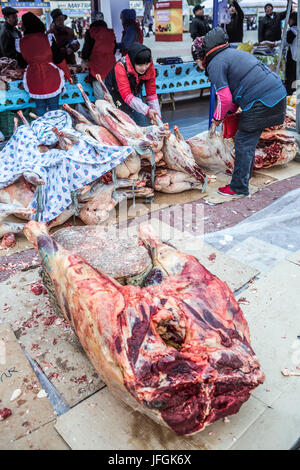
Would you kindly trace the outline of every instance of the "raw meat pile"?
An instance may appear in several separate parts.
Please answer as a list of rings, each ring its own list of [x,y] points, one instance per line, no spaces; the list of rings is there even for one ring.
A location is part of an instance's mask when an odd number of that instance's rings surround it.
[[[136,179],[142,166],[144,171],[148,170],[152,161],[152,169],[154,164],[167,170],[172,170],[191,177],[193,183],[204,184],[206,180],[206,176],[195,160],[190,148],[186,143],[178,130],[177,126],[174,126],[174,135],[171,133],[167,124],[154,125],[145,128],[137,126],[133,120],[125,113],[116,107],[107,89],[100,76],[98,74],[97,78],[104,91],[104,100],[99,100],[92,104],[80,85],[78,85],[87,106],[96,125],[93,124],[84,117],[65,106],[65,109],[73,115],[77,119],[78,123],[75,128],[81,132],[87,132],[99,141],[106,143],[114,142],[114,145],[127,145],[133,147],[135,151],[135,156],[131,162],[127,161],[115,170],[117,177],[128,177],[132,179]],[[160,191],[165,192],[182,192],[181,185],[176,190],[176,185],[172,187],[172,191],[170,191],[169,185],[165,186],[160,185]]]
[[[295,128],[296,126],[296,108],[291,106],[287,105],[286,115],[285,124],[286,127]]]
[[[43,224],[31,221],[25,228],[25,234],[38,250],[43,263],[55,287],[57,301],[66,319],[70,321],[83,347],[96,369],[113,393],[129,405],[181,435],[193,434],[204,429],[207,425],[238,411],[254,389],[265,380],[257,359],[251,347],[248,326],[240,308],[228,286],[208,271],[193,257],[180,252],[159,240],[151,226],[140,227],[140,238],[151,254],[154,268],[144,280],[144,287],[128,285],[124,287],[103,272],[94,269],[82,258],[64,249],[49,236]]]
[[[0,81],[6,82],[14,80],[20,80],[23,78],[24,70],[23,70],[19,68],[16,60],[4,57],[0,58]]]
[[[297,143],[296,145],[294,134],[286,130],[284,125],[282,126],[278,126],[271,128],[265,130],[262,134],[257,147],[255,155],[254,167],[255,169],[266,168],[287,163],[294,159],[297,152]]]

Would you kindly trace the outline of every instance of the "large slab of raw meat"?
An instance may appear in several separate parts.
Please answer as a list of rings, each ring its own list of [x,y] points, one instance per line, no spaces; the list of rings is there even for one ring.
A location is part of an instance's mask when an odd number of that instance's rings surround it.
[[[38,250],[43,263],[55,287],[56,297],[66,319],[70,321],[84,349],[98,372],[115,395],[134,408],[146,414],[159,423],[169,427],[179,435],[193,434],[219,419],[239,411],[240,407],[250,397],[252,390],[264,381],[264,376],[251,346],[248,325],[238,304],[228,286],[202,266],[195,257],[180,252],[171,246],[160,241],[152,227],[148,225],[140,227],[140,238],[151,254],[154,266],[144,283],[144,287],[120,284],[106,274],[93,268],[82,258],[65,249],[49,236],[44,225],[31,220],[25,229],[25,234]]]

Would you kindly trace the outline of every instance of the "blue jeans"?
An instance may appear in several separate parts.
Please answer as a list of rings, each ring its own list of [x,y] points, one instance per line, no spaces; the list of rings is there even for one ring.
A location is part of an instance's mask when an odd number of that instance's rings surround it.
[[[59,100],[60,94],[56,96],[51,98],[45,99],[35,99],[36,107],[36,112],[38,116],[42,116],[48,111],[53,111],[59,109]]]
[[[272,107],[268,107],[259,101],[255,103],[248,111],[242,112],[240,116],[238,130],[234,140],[235,142],[235,160],[234,169],[230,185],[230,188],[238,194],[249,195],[249,181],[251,177],[254,165],[255,151],[262,132],[266,128],[282,124],[285,118],[286,104],[285,98]]]

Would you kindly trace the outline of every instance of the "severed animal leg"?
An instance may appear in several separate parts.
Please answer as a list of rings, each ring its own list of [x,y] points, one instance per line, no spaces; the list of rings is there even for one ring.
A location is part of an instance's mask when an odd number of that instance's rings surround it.
[[[177,126],[174,126],[175,135],[170,134],[169,138],[166,138],[163,149],[164,155],[164,159],[166,163],[168,168],[173,170],[187,173],[195,177],[199,181],[203,183],[205,182],[205,174],[196,162],[194,158],[190,147],[184,140],[179,131]]]
[[[77,142],[78,144],[78,139],[74,136],[70,134],[60,131],[55,127],[53,127],[52,130],[57,137],[59,142],[60,147],[64,150],[68,150],[73,147]]]
[[[31,112],[30,111],[29,116],[32,117],[33,119],[37,119],[40,117],[35,114],[36,113]]]
[[[63,108],[80,123],[81,123],[89,125],[93,125],[91,121],[90,121],[82,114],[76,110],[72,108],[67,104],[63,104]]]
[[[17,113],[18,115],[21,119],[24,125],[28,126],[29,128],[30,126],[30,124],[29,123],[23,114],[24,113],[20,110],[18,110]]]
[[[84,91],[81,84],[77,84],[78,89],[79,89],[86,104],[91,114],[95,120],[98,124],[101,124],[97,110],[96,106],[91,102],[87,95]]]
[[[18,127],[18,118],[16,117],[13,118],[14,122],[14,127],[13,132],[15,133]]]
[[[115,107],[115,105],[112,97],[108,89],[102,79],[100,74],[96,74],[96,78],[102,88],[102,89],[104,93],[104,99],[110,103],[111,105]]]

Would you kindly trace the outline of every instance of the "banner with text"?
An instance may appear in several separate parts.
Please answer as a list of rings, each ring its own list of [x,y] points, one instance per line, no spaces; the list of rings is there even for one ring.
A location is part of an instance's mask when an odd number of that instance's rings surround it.
[[[178,1],[156,1],[154,7],[155,5],[155,41],[182,41],[183,27],[182,0]]]

